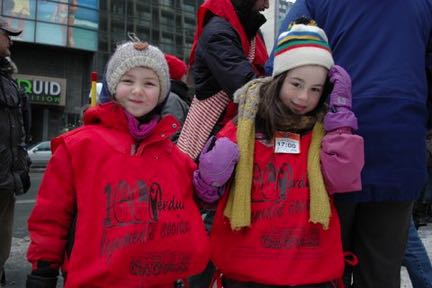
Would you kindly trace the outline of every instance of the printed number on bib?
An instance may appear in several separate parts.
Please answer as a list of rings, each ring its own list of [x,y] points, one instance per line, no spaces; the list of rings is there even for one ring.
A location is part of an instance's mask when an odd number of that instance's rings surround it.
[[[274,142],[274,152],[277,153],[300,154],[300,135],[295,133],[285,132],[277,132],[276,135]]]

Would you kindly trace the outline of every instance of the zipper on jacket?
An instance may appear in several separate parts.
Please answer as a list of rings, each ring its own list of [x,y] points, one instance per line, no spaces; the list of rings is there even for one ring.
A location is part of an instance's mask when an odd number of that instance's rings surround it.
[[[131,149],[130,154],[131,156],[135,155],[137,151],[138,143],[135,143],[131,144]]]

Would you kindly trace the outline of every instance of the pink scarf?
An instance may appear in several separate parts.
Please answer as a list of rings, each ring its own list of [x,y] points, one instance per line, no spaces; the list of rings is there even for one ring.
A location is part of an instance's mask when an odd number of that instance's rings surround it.
[[[147,137],[153,131],[157,124],[159,120],[159,115],[154,115],[148,122],[140,124],[137,118],[135,117],[125,110],[124,109],[125,114],[127,117],[129,130],[133,138],[140,141]]]

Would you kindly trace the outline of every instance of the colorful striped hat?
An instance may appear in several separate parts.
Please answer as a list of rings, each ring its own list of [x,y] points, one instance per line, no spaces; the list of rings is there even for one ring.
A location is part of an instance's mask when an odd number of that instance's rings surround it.
[[[297,67],[305,65],[319,65],[329,69],[334,65],[334,62],[325,32],[320,28],[313,24],[314,21],[307,25],[303,24],[295,24],[289,27],[287,31],[281,33],[278,39],[275,50],[273,76],[274,77],[284,72]]]

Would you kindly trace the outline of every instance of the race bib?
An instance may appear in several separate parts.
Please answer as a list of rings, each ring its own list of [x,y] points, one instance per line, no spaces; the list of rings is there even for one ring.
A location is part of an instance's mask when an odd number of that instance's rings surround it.
[[[293,133],[287,132],[277,132],[276,135],[274,142],[274,152],[277,153],[300,154],[300,134]]]

